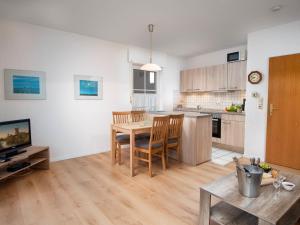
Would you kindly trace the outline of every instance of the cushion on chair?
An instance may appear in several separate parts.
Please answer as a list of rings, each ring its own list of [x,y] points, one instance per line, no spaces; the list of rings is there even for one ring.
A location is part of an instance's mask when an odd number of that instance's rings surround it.
[[[147,149],[149,148],[149,139],[138,139],[135,144],[136,147]],[[152,148],[158,148],[162,147],[162,144],[156,143],[157,144],[152,144]]]
[[[169,138],[168,140],[168,144],[174,144],[178,143],[178,139],[176,138]]]
[[[126,134],[119,134],[121,135],[117,135],[116,138],[117,142],[121,142],[122,143],[131,141],[130,140],[130,135]]]
[[[140,133],[142,134],[137,134],[136,137],[136,139],[149,139],[150,137],[150,133]]]

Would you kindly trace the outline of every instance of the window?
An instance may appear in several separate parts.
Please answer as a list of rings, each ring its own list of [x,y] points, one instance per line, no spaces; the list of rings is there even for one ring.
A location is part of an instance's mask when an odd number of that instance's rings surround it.
[[[132,108],[135,109],[141,109],[153,111],[157,109],[158,101],[158,79],[157,72],[154,72],[144,71],[134,67],[133,72],[133,85],[132,104]]]
[[[136,93],[141,93],[156,94],[157,92],[157,73],[155,72],[144,71],[139,69],[134,69],[133,72],[133,92]]]

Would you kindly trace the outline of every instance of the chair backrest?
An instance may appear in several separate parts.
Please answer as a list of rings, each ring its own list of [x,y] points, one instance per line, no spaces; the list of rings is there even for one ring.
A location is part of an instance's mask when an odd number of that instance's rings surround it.
[[[114,124],[118,124],[129,123],[130,119],[131,112],[129,111],[125,111],[121,112],[112,112],[113,118],[113,122]]]
[[[144,121],[145,119],[145,113],[147,113],[143,110],[134,110],[136,111],[131,111],[131,117],[133,122],[135,122]]]
[[[164,145],[164,143],[166,136],[168,128],[169,118],[169,116],[161,116],[157,117],[153,117],[153,123],[151,131],[150,142],[150,146],[153,144],[159,143]]]
[[[181,114],[177,115],[170,115],[169,117],[168,134],[168,138],[170,139],[181,138],[182,130],[184,115],[185,114]]]

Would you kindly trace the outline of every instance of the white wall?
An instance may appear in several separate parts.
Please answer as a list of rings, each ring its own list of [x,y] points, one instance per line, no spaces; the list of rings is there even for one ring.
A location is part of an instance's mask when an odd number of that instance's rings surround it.
[[[194,68],[198,67],[202,67],[214,65],[223,64],[227,63],[227,53],[238,51],[246,50],[247,45],[240,45],[242,46],[237,46],[232,48],[224,49],[217,51],[204,54],[188,58],[186,61],[185,66],[186,69]]]
[[[51,156],[52,160],[64,159],[109,150],[109,133],[111,118],[111,112],[115,110],[127,110],[131,108],[129,101],[131,90],[130,70],[131,66],[128,62],[128,49],[134,54],[136,48],[79,35],[32,25],[5,21],[0,21],[0,121],[24,118],[31,118],[32,124],[33,145],[49,145],[51,149]],[[4,100],[3,81],[3,72],[5,68],[29,70],[38,70],[47,72],[47,100]],[[94,100],[74,100],[74,85],[73,78],[74,74],[92,75],[103,76],[104,80],[104,100],[100,101]],[[160,76],[163,83],[162,98],[162,108],[169,109],[172,105],[172,94],[174,89],[178,89],[179,83],[179,72],[181,65],[181,59],[157,53],[164,62],[164,70]],[[137,49],[139,57],[144,54],[144,59],[148,58],[148,50]],[[131,59],[135,62],[135,56]]]
[[[248,73],[254,70],[262,71],[264,77],[262,81],[259,85],[252,85],[247,82],[247,91],[246,96],[247,100],[246,107],[246,125],[245,156],[256,156],[265,159],[266,141],[267,117],[268,95],[268,63],[270,57],[291,54],[296,53],[300,53],[300,20],[292,23],[263,30],[251,33],[248,36],[248,56],[247,69]],[[263,110],[259,110],[257,107],[257,100],[251,97],[251,92],[257,92],[264,98]]]

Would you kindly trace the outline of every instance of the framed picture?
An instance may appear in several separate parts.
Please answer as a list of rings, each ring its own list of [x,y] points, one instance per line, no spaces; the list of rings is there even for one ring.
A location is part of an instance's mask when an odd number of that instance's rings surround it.
[[[5,95],[5,99],[10,100],[41,100],[46,99],[46,72],[36,71],[24,70],[4,69],[4,83]]]
[[[84,100],[102,100],[103,98],[103,81],[102,77],[94,76],[78,75],[74,75],[75,99]]]

